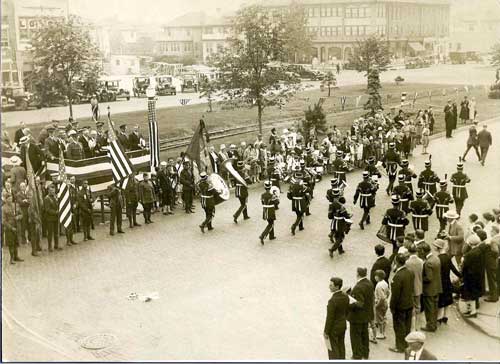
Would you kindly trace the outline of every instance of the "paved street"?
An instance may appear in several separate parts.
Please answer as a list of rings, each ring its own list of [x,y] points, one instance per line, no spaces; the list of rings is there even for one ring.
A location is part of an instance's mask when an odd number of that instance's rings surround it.
[[[282,195],[276,230],[278,239],[262,247],[257,237],[264,227],[259,200],[261,188],[250,191],[249,212],[252,219],[235,225],[231,216],[238,204],[234,198],[217,207],[213,231],[202,235],[198,227],[202,219],[202,209],[197,206],[195,215],[188,216],[180,212],[168,217],[153,215],[154,225],[131,230],[126,228],[126,234],[109,238],[104,227],[96,227],[96,241],[82,243],[50,255],[45,251],[40,258],[31,257],[24,246],[20,254],[26,261],[15,266],[8,266],[5,252],[3,259],[3,355],[6,360],[165,360],[176,359],[237,360],[274,359],[327,360],[322,334],[329,292],[329,277],[339,274],[349,286],[355,282],[356,266],[370,267],[374,260],[373,247],[379,242],[375,236],[382,215],[389,204],[383,180],[372,219],[374,223],[362,232],[355,223],[345,242],[346,254],[330,259],[327,253],[329,224],[325,194],[330,182],[326,177],[316,188],[310,216],[305,221],[306,230],[292,237],[289,230],[293,217],[288,199]],[[434,334],[429,334],[426,347],[442,360],[492,360],[500,357],[500,346],[497,341],[483,335],[460,320],[455,308],[451,308],[449,323]],[[464,170],[472,178],[464,213],[481,212],[498,206],[500,193],[500,151],[499,147],[500,123],[500,119],[488,126],[495,139],[485,167],[481,167],[470,155]],[[456,163],[465,146],[468,131],[462,130],[451,139],[431,140],[433,168],[441,175],[454,173]],[[102,333],[114,335],[116,342],[106,350],[86,350],[79,346],[85,337]],[[387,350],[395,341],[390,327],[388,339],[371,346],[371,359],[403,359]],[[360,217],[360,209],[351,207],[354,187],[361,178],[359,171],[348,175],[347,201],[356,222]],[[143,293],[158,292],[160,298],[151,302],[131,301],[126,298],[132,292]],[[410,160],[418,173],[423,169],[424,158],[417,149],[416,157]],[[347,336],[347,357],[352,356]],[[436,219],[432,216],[432,230],[437,228]]]
[[[437,83],[442,84],[489,85],[494,82],[494,71],[493,67],[477,64],[468,64],[464,65],[440,65],[429,68],[413,69],[390,70],[381,74],[381,82],[387,82],[392,83],[399,74],[405,79],[405,83]],[[68,118],[69,114],[68,107],[63,106],[35,110],[7,112],[2,114],[2,120],[8,127],[17,125],[20,121],[24,121],[28,124],[34,124],[42,122],[47,122],[53,119],[64,120]],[[144,110],[144,117],[147,118],[147,102],[145,98],[133,98],[129,101],[124,100],[110,103],[100,103],[100,110],[104,116],[107,112],[107,106],[110,105],[112,114],[122,113],[140,110]],[[189,104],[205,103],[207,99],[200,99],[197,93],[179,93],[175,95],[158,97],[157,108],[180,106],[180,99],[190,99]],[[337,78],[339,87],[357,84],[366,84],[365,74],[354,71],[343,71]],[[76,118],[87,118],[91,116],[89,104],[82,104],[73,106],[73,113]],[[319,87],[319,81],[306,83]]]

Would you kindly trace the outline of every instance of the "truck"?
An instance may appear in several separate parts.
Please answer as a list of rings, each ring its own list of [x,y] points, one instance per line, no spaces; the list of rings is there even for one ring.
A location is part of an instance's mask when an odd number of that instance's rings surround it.
[[[36,106],[35,98],[33,94],[25,91],[23,87],[19,86],[18,87],[10,86],[2,87],[1,95],[2,97],[2,111],[19,110],[27,110],[31,106]]]
[[[141,97],[141,95],[147,96],[146,95],[146,91],[150,84],[150,80],[149,77],[145,76],[138,76],[133,78],[133,93],[134,97]]]
[[[198,92],[199,87],[198,86],[198,78],[196,74],[192,73],[186,73],[181,76],[182,85],[181,83],[181,91],[183,94],[186,90],[191,89],[195,90],[194,91],[194,92]]]
[[[156,83],[156,94],[161,96],[168,95],[176,95],[176,89],[174,85],[173,84],[173,77],[169,75],[160,75],[162,76],[157,76],[155,77]]]

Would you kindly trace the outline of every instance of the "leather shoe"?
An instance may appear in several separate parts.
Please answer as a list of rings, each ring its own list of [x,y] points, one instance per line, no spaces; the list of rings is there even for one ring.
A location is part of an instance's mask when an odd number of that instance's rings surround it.
[[[135,223],[134,222],[134,226],[141,226],[141,224]]]
[[[55,250],[63,250],[63,248],[61,247],[56,247]]]
[[[401,350],[398,350],[400,349],[392,347],[388,349],[392,352],[398,353],[402,353],[405,351]]]
[[[204,228],[204,226],[202,225],[198,226],[200,227],[202,233],[205,233]]]
[[[264,238],[263,237],[259,237],[261,244],[262,245],[264,245]]]
[[[423,331],[430,332],[434,332],[437,330],[435,329],[431,329],[427,327],[424,327],[420,329]]]
[[[16,262],[23,262],[24,260],[20,258],[18,258],[18,257],[14,259]]]
[[[124,231],[120,230],[117,231],[117,232],[122,234],[125,233]]]
[[[277,238],[274,236],[270,237],[269,236],[269,240],[274,240]]]
[[[233,220],[236,225],[238,222],[236,217],[234,216],[233,215]]]
[[[484,301],[487,302],[498,302],[498,298],[496,299],[495,299],[488,297],[489,298],[485,298]]]
[[[89,236],[88,239],[89,240],[95,240],[93,237]]]

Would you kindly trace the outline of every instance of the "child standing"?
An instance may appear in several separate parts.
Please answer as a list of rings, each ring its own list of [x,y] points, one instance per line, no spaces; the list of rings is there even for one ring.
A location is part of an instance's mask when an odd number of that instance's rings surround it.
[[[431,132],[428,123],[425,123],[423,128],[422,130],[422,134],[421,138],[422,142],[422,154],[428,154],[427,152],[427,148],[429,144],[429,136]]]
[[[374,275],[377,283],[376,285],[374,294],[375,298],[375,324],[378,330],[378,334],[376,336],[377,339],[385,339],[386,315],[388,308],[389,289],[388,284],[385,280],[385,272],[382,270],[377,270]]]

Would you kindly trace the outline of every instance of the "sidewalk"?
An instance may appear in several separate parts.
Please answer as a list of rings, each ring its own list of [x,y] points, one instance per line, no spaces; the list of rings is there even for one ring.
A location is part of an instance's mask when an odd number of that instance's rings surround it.
[[[480,300],[480,306],[477,310],[477,318],[469,318],[464,316],[463,311],[464,307],[462,302],[456,302],[457,310],[464,321],[475,329],[492,338],[496,339],[500,341],[500,301],[494,302],[485,302],[482,297]]]

